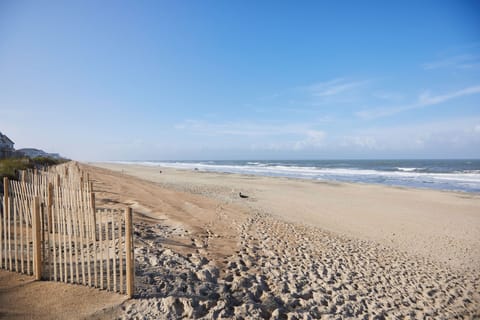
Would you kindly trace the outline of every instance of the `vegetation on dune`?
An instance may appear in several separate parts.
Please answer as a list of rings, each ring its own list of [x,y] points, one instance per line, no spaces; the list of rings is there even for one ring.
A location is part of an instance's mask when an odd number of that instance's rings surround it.
[[[4,177],[8,177],[10,179],[16,179],[17,177],[17,172],[20,170],[24,170],[35,167],[31,163],[30,159],[26,158],[6,158],[8,159],[4,159],[0,160],[0,178],[2,178],[2,182]]]
[[[22,157],[24,158],[9,158],[0,160],[0,191],[3,192],[3,178],[7,177],[10,179],[15,180],[19,178],[18,174],[20,170],[32,169],[36,168],[39,169],[63,163],[69,161],[65,159],[56,159],[45,157],[28,158]]]
[[[47,157],[37,157],[30,160],[34,163],[34,167],[45,167],[52,166],[64,163],[70,160],[65,159],[59,159]]]

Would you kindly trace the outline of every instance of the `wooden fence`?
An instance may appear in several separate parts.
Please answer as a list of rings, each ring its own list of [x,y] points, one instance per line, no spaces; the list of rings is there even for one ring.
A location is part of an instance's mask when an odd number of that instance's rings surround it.
[[[56,167],[47,171],[25,171],[20,173],[21,181],[10,181],[4,177],[4,195],[1,202],[0,221],[0,268],[35,276],[37,280],[47,280],[84,285],[126,294],[131,298],[134,292],[133,283],[134,276],[132,226],[132,208],[118,209],[96,208],[92,184],[87,177],[74,165]]]

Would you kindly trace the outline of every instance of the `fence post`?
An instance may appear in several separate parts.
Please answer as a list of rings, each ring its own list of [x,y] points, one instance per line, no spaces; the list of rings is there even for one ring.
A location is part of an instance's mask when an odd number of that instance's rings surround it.
[[[132,208],[128,207],[125,213],[125,239],[126,261],[126,282],[127,296],[132,299],[134,292],[134,262],[133,257],[132,224]]]
[[[3,265],[3,226],[3,222],[5,218],[5,209],[3,206],[2,209],[4,211],[0,211],[0,269],[2,269]]]
[[[34,216],[32,220],[33,224],[33,230],[34,242],[33,240],[34,248],[33,246],[34,252],[34,270],[35,280],[41,280],[42,265],[41,258],[41,245],[40,222],[40,201],[38,195],[34,199],[34,211],[33,209]]]
[[[7,230],[7,219],[8,215],[7,213],[9,209],[9,200],[8,196],[9,196],[8,188],[9,184],[8,181],[8,177],[4,177],[3,182],[4,191],[3,214],[3,220],[4,221],[0,221],[0,224],[3,222],[3,230],[5,243],[2,243],[2,239],[0,239],[0,267],[1,269],[3,265],[2,256],[2,252],[5,246],[4,258],[5,260],[5,269],[7,269],[7,250],[6,252],[7,240],[6,236]],[[2,237],[2,226],[0,225],[0,237]]]
[[[7,196],[5,203],[6,203],[7,207],[7,212],[6,210],[7,216],[7,226],[8,230],[7,229],[4,231],[8,231],[8,240],[6,243],[7,245],[8,251],[9,269],[7,270],[13,271],[12,260],[12,244],[11,246],[12,238],[12,225],[11,227],[12,221],[12,209],[10,205],[9,189],[10,185],[8,178],[7,180],[7,187],[5,195]]]

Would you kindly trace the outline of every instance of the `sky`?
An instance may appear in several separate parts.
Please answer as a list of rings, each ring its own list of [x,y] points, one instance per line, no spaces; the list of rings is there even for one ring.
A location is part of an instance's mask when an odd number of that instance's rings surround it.
[[[0,0],[0,131],[14,140],[16,148],[31,147],[59,153],[72,159],[91,161],[116,160],[351,159],[432,158],[480,158],[480,1],[102,1],[42,1]]]

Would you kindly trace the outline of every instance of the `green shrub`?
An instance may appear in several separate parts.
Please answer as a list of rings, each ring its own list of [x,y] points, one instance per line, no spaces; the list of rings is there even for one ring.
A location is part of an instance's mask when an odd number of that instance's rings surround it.
[[[50,166],[56,165],[69,161],[65,159],[56,159],[45,157],[38,157],[33,159],[27,158],[9,158],[0,160],[0,173],[1,183],[3,183],[3,177],[7,177],[13,180],[18,179],[18,172],[21,170],[32,169],[36,168],[39,169],[44,168]]]
[[[46,157],[37,157],[30,160],[33,161],[36,167],[41,166],[46,167],[60,164],[68,161],[65,159],[58,159]]]
[[[24,170],[34,168],[34,163],[30,159],[26,158],[9,158],[7,159],[0,160],[0,176],[3,184],[3,177],[7,177],[10,179],[17,179],[17,172],[20,170]]]

